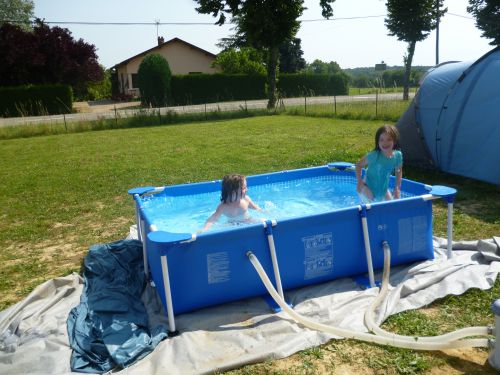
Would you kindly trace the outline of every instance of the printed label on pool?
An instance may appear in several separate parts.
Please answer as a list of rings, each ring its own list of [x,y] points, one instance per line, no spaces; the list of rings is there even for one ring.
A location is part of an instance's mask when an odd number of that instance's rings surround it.
[[[315,278],[333,273],[333,253],[332,232],[315,235],[301,238],[304,246],[304,279],[310,279]]]
[[[213,253],[207,254],[207,262],[208,280],[208,284],[222,283],[230,280],[230,268],[229,257],[227,252],[219,252],[217,253]]]

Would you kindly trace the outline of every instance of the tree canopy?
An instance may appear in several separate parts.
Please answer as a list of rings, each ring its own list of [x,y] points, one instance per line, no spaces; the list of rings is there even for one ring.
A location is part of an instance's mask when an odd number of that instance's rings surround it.
[[[226,14],[233,18],[237,17],[237,22],[240,29],[250,43],[266,50],[267,54],[267,59],[268,103],[268,108],[273,108],[276,101],[276,75],[279,57],[279,47],[286,41],[293,40],[300,26],[298,19],[303,13],[303,0],[264,0],[260,1],[244,0],[194,0],[200,5],[196,10],[200,13],[211,14],[219,19],[215,23],[221,25],[226,22]],[[331,17],[333,13],[331,5],[335,0],[320,0],[323,16]]]
[[[266,74],[266,69],[263,60],[262,53],[251,47],[245,47],[238,49],[230,48],[218,54],[213,64],[215,66],[220,68],[223,73],[230,74],[249,74],[247,75]]]
[[[0,26],[0,86],[13,86],[27,84],[52,84],[59,83],[71,85],[77,96],[79,91],[83,90],[88,82],[97,82],[103,79],[103,70],[98,63],[94,45],[85,43],[82,39],[74,40],[69,30],[58,27],[50,28],[40,20],[36,20],[35,25],[32,32],[23,31],[20,27],[6,23]]]
[[[31,30],[31,19],[34,18],[34,4],[32,0],[0,0],[0,25],[4,23],[10,23],[18,26],[25,30]]]
[[[476,18],[476,26],[483,32],[482,36],[489,39],[494,39],[488,44],[495,46],[500,46],[500,1],[496,0],[469,0],[469,5],[466,10]]]
[[[316,59],[311,63],[306,65],[305,71],[309,73],[318,74],[332,74],[342,72],[342,70],[338,63],[331,61],[328,63],[322,61],[318,59]]]
[[[446,12],[447,8],[442,9],[444,0],[421,0],[417,1],[411,0],[388,0],[386,4],[389,17],[385,19],[385,24],[389,31],[389,35],[396,36],[398,40],[408,42],[407,53],[404,57],[405,72],[404,99],[408,100],[409,84],[409,80],[416,43],[427,38],[431,31],[435,29],[439,20]]]

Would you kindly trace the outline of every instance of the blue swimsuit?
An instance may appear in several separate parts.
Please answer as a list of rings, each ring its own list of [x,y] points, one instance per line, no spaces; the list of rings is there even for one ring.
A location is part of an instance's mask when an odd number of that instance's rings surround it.
[[[389,180],[390,176],[394,171],[402,166],[403,160],[401,151],[395,150],[390,158],[386,157],[384,153],[380,151],[372,151],[365,156],[368,164],[365,177],[365,182],[372,192],[375,200],[383,200],[388,190]]]

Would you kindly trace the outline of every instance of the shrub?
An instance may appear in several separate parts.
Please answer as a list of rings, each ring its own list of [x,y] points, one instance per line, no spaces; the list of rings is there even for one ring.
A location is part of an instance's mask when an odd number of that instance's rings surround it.
[[[11,87],[4,87],[0,88],[0,116],[7,117],[32,116],[70,113],[72,109],[73,96],[71,87],[68,85],[54,84],[52,85],[30,85]]]
[[[171,72],[167,60],[159,54],[152,54],[145,57],[141,63],[138,70],[138,86],[140,91],[141,101],[143,106],[160,107],[166,106],[170,96],[171,84]]]

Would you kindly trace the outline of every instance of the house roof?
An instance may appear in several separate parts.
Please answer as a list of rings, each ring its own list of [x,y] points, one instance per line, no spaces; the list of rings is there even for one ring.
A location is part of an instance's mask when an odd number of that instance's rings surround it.
[[[194,45],[187,42],[179,38],[175,37],[175,38],[169,40],[165,42],[136,55],[129,58],[113,66],[113,68],[116,68],[122,65],[126,65],[127,64],[132,60],[138,57],[144,56],[147,54],[156,50],[160,50],[161,49],[165,46],[172,43],[179,42],[191,48],[195,49],[208,56],[215,58],[217,55],[214,54]]]

